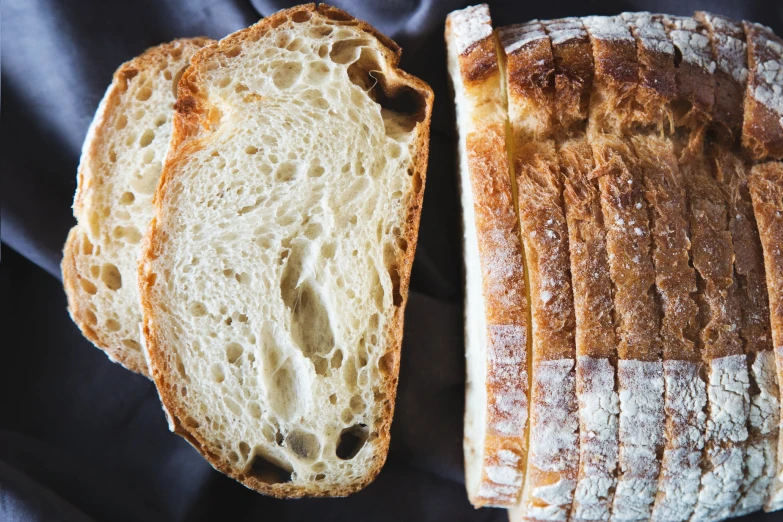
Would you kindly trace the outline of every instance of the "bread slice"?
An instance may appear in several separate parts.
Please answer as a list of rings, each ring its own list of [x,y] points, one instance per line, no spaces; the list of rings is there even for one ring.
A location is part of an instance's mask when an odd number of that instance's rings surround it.
[[[712,161],[705,149],[705,130],[712,120],[716,104],[714,72],[716,67],[706,27],[694,19],[664,15],[662,19],[682,59],[677,65],[677,99],[674,105],[682,110],[677,116],[677,124],[691,131],[679,133],[674,145],[679,150],[679,165],[686,187],[691,237],[691,259],[697,274],[700,327],[698,344],[707,374],[707,419],[700,491],[693,515],[697,519],[726,518],[739,497],[748,417],[748,383],[747,360],[743,352],[739,334],[737,299],[732,260],[733,250],[728,224],[728,208],[719,183],[713,178]]]
[[[748,190],[746,167],[743,161],[733,150],[742,129],[743,100],[747,79],[747,48],[741,24],[730,19],[699,11],[694,17],[708,28],[714,61],[718,64],[715,73],[715,101],[712,125],[717,138],[707,152],[715,164],[715,174],[724,192],[724,198],[728,205],[729,224],[734,256],[734,277],[736,282],[739,313],[739,333],[747,359],[749,383],[750,407],[747,427],[749,433],[743,461],[743,478],[740,488],[740,498],[734,508],[733,515],[742,515],[761,509],[767,498],[775,467],[774,456],[777,444],[779,409],[775,377],[775,364],[770,337],[769,312],[761,246]]]
[[[177,81],[195,52],[211,41],[204,38],[178,40],[152,48],[121,66],[115,73],[87,134],[78,171],[77,186],[73,209],[78,224],[70,231],[64,249],[62,275],[70,314],[85,336],[113,360],[138,373],[148,374],[139,338],[140,310],[138,304],[136,277],[136,261],[140,240],[152,215],[152,197],[160,175],[170,136]]]
[[[657,457],[664,445],[664,383],[660,329],[660,311],[655,295],[655,274],[643,174],[627,137],[637,123],[635,98],[638,88],[639,70],[635,40],[624,20],[619,17],[588,17],[583,20],[591,40],[595,65],[595,74],[587,133],[599,171],[593,175],[598,176],[613,294],[618,343],[618,385],[620,400],[619,435],[619,473],[612,511],[614,517],[625,519],[648,518],[656,494],[660,463]]]
[[[460,175],[466,273],[465,330],[467,378],[464,445],[467,492],[472,505],[510,506],[517,502],[523,486],[525,461],[527,457],[528,373],[527,351],[528,335],[528,316],[524,267],[506,148],[506,118],[496,46],[488,6],[480,5],[451,13],[447,18],[445,34],[448,49],[449,71],[454,88],[459,127]]]
[[[171,145],[154,201],[155,214],[143,243],[139,264],[139,290],[144,319],[143,332],[152,375],[173,431],[187,439],[214,467],[257,491],[278,497],[343,496],[372,482],[386,458],[397,381],[404,310],[417,234],[427,161],[429,125],[433,94],[427,85],[397,68],[400,48],[368,25],[331,6],[309,4],[276,13],[198,53],[180,81]]]
[[[734,143],[740,135],[743,121],[743,105],[746,85],[748,77],[747,60],[747,47],[743,30],[740,23],[725,17],[702,11],[695,13],[694,18],[707,29],[716,67],[713,74],[715,83],[713,117],[713,125],[722,139],[730,145]]]
[[[762,248],[749,194],[746,166],[735,153],[718,144],[713,150],[717,179],[721,183],[731,216],[729,222],[734,254],[734,275],[737,285],[737,296],[739,312],[739,332],[748,362],[750,405],[747,428],[749,433],[743,467],[743,481],[740,487],[740,497],[733,514],[742,515],[761,509],[769,496],[770,487],[775,475],[775,457],[778,440],[780,406],[779,402],[774,353],[772,347],[769,317],[770,317]]]
[[[783,279],[783,164],[773,161],[754,166],[751,171],[748,184],[763,251],[769,300],[772,340],[776,362],[778,384],[783,382],[783,287],[780,283]],[[765,511],[773,511],[783,509],[783,438],[780,438],[777,450],[777,466],[770,490],[770,496],[765,506]]]
[[[591,149],[585,134],[594,67],[590,40],[580,18],[569,18],[542,22],[551,42],[554,65],[555,144],[557,149],[561,183],[563,187],[563,204],[568,230],[568,242],[575,317],[576,381],[579,427],[579,466],[571,512],[571,517],[577,520],[605,520],[610,516],[618,454],[618,428],[619,398],[616,392],[616,339],[614,329],[612,293],[598,185],[591,175],[595,167]]]
[[[746,37],[748,53],[748,84],[745,96],[742,142],[744,148],[754,160],[779,159],[783,158],[783,96],[780,91],[783,87],[783,40],[767,27],[756,23],[743,22],[743,27]]]
[[[571,289],[567,223],[563,206],[557,154],[553,137],[554,79],[554,60],[549,37],[541,23],[535,22],[500,28],[498,34],[503,50],[508,96],[508,109],[511,134],[509,138],[512,169],[516,182],[518,212],[528,278],[532,333],[531,352],[530,429],[526,479],[520,504],[511,513],[511,519],[558,520],[566,518],[571,508],[578,471],[578,420],[575,381],[575,324],[573,294]]]

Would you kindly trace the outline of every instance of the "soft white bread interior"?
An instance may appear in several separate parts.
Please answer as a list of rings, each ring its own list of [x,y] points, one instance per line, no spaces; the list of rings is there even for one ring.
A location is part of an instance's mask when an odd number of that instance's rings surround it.
[[[446,24],[449,72],[454,88],[459,130],[460,180],[463,221],[466,284],[465,307],[465,330],[467,381],[464,441],[466,485],[470,501],[475,505],[509,506],[516,503],[522,489],[527,450],[526,429],[528,411],[527,320],[525,275],[506,147],[506,118],[496,46],[488,6],[481,5],[449,14]]]
[[[398,373],[404,309],[416,241],[427,159],[432,93],[427,85],[396,68],[401,50],[370,26],[330,6],[310,4],[279,12],[199,53],[180,81],[171,147],[155,198],[155,214],[143,244],[139,265],[140,298],[144,312],[143,331],[152,374],[173,430],[185,437],[216,468],[259,492],[280,497],[342,496],[362,488],[375,477],[386,458]]]
[[[167,150],[172,127],[173,106],[177,95],[177,82],[193,55],[211,40],[204,38],[178,40],[152,48],[118,68],[100,105],[85,141],[78,172],[78,183],[74,204],[77,225],[71,230],[64,248],[62,271],[70,314],[85,336],[115,361],[136,372],[148,374],[139,338],[140,311],[138,303],[136,279],[136,260],[141,239],[152,216],[152,200]]]

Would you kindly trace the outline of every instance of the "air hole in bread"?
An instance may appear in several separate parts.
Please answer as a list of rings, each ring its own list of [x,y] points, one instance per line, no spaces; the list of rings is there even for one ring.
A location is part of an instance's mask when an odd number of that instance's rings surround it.
[[[237,402],[230,397],[224,396],[222,400],[227,409],[233,414],[239,418],[242,414],[242,409]]]
[[[146,101],[151,97],[152,93],[152,88],[148,85],[143,85],[138,91],[135,98],[139,101]]]
[[[297,82],[302,72],[302,65],[297,62],[287,62],[275,70],[272,76],[272,80],[274,84],[278,89],[283,90],[289,89],[291,87]]]
[[[222,383],[225,379],[225,374],[221,365],[215,364],[210,367],[210,374],[213,381],[217,383]]]
[[[395,356],[393,352],[390,351],[385,354],[379,358],[378,367],[382,375],[387,376],[391,374],[394,367]]]
[[[306,22],[310,20],[312,15],[309,11],[298,11],[292,15],[293,22],[297,23],[301,23]]]
[[[242,345],[233,341],[226,346],[226,355],[227,359],[230,364],[235,364],[242,355],[244,353],[244,349]]]
[[[286,434],[284,443],[286,447],[300,459],[306,461],[315,461],[320,455],[321,445],[318,439],[314,434],[301,430],[295,429]]]
[[[304,43],[305,42],[301,39],[299,38],[295,38],[287,45],[286,49],[291,52],[295,52],[301,49],[301,48]]]
[[[188,415],[184,419],[184,423],[187,427],[194,428],[198,428],[200,425],[198,421],[194,418],[193,417]]]
[[[340,368],[342,365],[343,358],[343,354],[341,350],[337,349],[333,354],[330,363],[331,368],[336,370]]]
[[[256,447],[246,472],[247,475],[256,479],[265,484],[273,484],[286,483],[292,481],[292,474],[293,470],[289,463],[275,460],[260,453],[261,449]]]
[[[127,124],[127,116],[124,114],[120,114],[117,118],[115,122],[115,129],[118,130],[122,130]]]
[[[233,464],[237,464],[239,460],[239,457],[237,453],[231,450],[228,454],[229,461]]]
[[[349,408],[345,408],[342,412],[340,417],[341,421],[345,424],[348,424],[352,422],[354,417],[352,412]]]
[[[125,347],[135,351],[141,351],[141,345],[137,341],[130,339],[126,339],[122,341],[122,343]]]
[[[120,330],[121,326],[119,322],[114,319],[108,319],[106,322],[106,327],[109,331],[114,332],[116,332]]]
[[[337,401],[337,397],[336,394],[332,394],[329,396],[329,400],[330,404],[335,405]]]
[[[350,399],[349,406],[351,410],[354,414],[360,414],[366,409],[366,405],[363,399],[360,395],[355,395]]]
[[[190,314],[194,316],[199,317],[207,315],[207,310],[203,303],[197,302],[193,302],[189,307]]]
[[[367,441],[368,435],[368,430],[366,424],[356,424],[341,431],[336,450],[336,456],[342,460],[349,460],[355,457]]]
[[[92,278],[97,278],[100,274],[100,267],[96,265],[92,265],[90,268],[90,274]]]
[[[95,314],[92,310],[88,309],[84,311],[84,317],[85,319],[88,323],[93,325],[97,324],[97,318]]]
[[[122,193],[119,199],[119,202],[124,205],[128,205],[132,204],[135,200],[135,195],[131,192],[127,191],[123,193]]]
[[[122,279],[118,268],[114,264],[106,263],[101,268],[101,281],[111,290],[116,291],[122,287]]]
[[[278,182],[287,182],[291,181],[296,178],[298,167],[296,163],[284,162],[276,169],[275,177]]]
[[[344,12],[328,6],[324,6],[318,9],[321,15],[328,19],[336,21],[354,21],[352,17]]]
[[[250,452],[250,448],[248,444],[244,441],[240,441],[238,445],[239,450],[243,460],[247,460],[249,457]]]
[[[360,57],[360,50],[365,46],[371,46],[372,42],[367,39],[347,39],[345,40],[337,41],[333,43],[329,56],[332,61],[338,64],[344,65],[356,62]]]
[[[142,134],[139,140],[139,146],[142,148],[147,147],[154,139],[155,135],[154,131],[150,129],[146,129]],[[145,153],[144,160],[145,163],[150,163],[151,159],[147,159],[148,157]],[[154,158],[154,151],[153,153],[152,153]],[[151,152],[150,150],[146,152]]]

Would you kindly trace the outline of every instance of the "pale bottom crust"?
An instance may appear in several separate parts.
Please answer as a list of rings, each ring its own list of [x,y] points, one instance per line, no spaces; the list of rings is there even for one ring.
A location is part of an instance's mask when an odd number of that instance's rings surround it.
[[[658,449],[663,446],[664,426],[664,386],[663,363],[659,361],[619,360],[618,365],[618,381],[620,393],[619,444],[619,472],[612,512],[612,520],[643,520],[649,518],[651,507],[655,498],[660,465],[657,455]]]
[[[661,472],[658,482],[658,490],[652,512],[651,520],[658,522],[675,522],[688,520],[697,502],[701,473],[701,460],[704,443],[704,430],[706,418],[704,411],[707,401],[706,383],[701,378],[702,362],[670,360],[663,362],[665,388],[666,442],[661,464]]]
[[[568,470],[575,470],[578,459],[578,422],[576,401],[574,359],[561,359],[534,363],[531,392],[530,441],[525,482],[521,503],[510,511],[509,516],[511,521],[530,520],[567,520],[572,504],[577,479]]]
[[[612,493],[616,483],[615,472],[618,456],[619,397],[615,390],[615,369],[609,359],[580,356],[577,360],[576,376],[579,408],[580,434],[580,469],[574,496],[574,500],[571,517],[575,520],[609,520],[611,513]]]
[[[746,356],[743,354],[717,358],[709,362],[707,391],[708,395],[708,416],[705,433],[705,446],[701,484],[698,500],[692,517],[693,521],[721,519],[729,517],[734,506],[739,499],[741,485],[743,478],[744,444],[748,437],[747,423],[749,407],[749,380]]]
[[[762,509],[769,496],[771,488],[774,482],[776,465],[780,409],[774,352],[770,350],[756,353],[750,366],[750,375],[759,392],[750,396],[749,426],[749,435],[744,463],[744,475],[740,490],[741,496],[733,512],[733,516],[741,516]]]

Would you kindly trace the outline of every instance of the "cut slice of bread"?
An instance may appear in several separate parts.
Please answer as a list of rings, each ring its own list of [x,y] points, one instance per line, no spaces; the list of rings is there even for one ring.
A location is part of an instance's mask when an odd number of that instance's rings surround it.
[[[586,17],[584,22],[591,39],[595,66],[595,75],[587,134],[598,169],[594,176],[598,177],[613,295],[618,344],[618,386],[620,401],[619,428],[619,474],[612,509],[613,517],[620,519],[648,518],[656,495],[660,464],[658,457],[664,446],[664,379],[660,333],[660,312],[655,293],[656,273],[652,257],[651,229],[645,197],[643,169],[628,139],[638,119],[636,100],[639,90],[639,67],[635,40],[626,22],[619,17]]]
[[[70,232],[64,248],[62,275],[71,316],[87,338],[106,353],[110,359],[135,372],[148,374],[139,336],[141,313],[138,303],[136,279],[136,261],[140,241],[153,214],[152,197],[159,178],[171,134],[173,107],[177,94],[176,83],[195,52],[212,41],[204,38],[178,40],[152,48],[120,67],[100,104],[85,141],[79,166],[74,208],[77,224]]]
[[[554,99],[557,127],[554,132],[563,189],[563,205],[567,222],[570,265],[575,315],[576,380],[579,423],[579,467],[571,515],[576,520],[607,520],[611,513],[618,455],[619,399],[616,389],[616,338],[614,329],[612,293],[598,183],[591,176],[595,167],[591,149],[584,132],[593,78],[593,57],[589,37],[580,19],[570,18],[543,22],[550,40],[554,59],[555,87]]]
[[[404,311],[416,241],[427,161],[432,92],[426,84],[398,69],[399,47],[368,25],[330,6],[309,4],[277,13],[199,52],[180,81],[171,145],[154,201],[155,212],[143,244],[139,262],[139,294],[144,315],[143,332],[151,372],[173,431],[187,439],[216,469],[263,493],[279,497],[344,496],[372,482],[385,461],[397,383]]]
[[[687,128],[674,139],[681,173],[686,185],[691,243],[691,259],[697,275],[700,329],[697,343],[705,366],[707,386],[707,415],[699,495],[692,517],[699,520],[728,517],[739,498],[743,472],[749,403],[748,389],[749,381],[747,361],[739,335],[737,290],[733,268],[733,246],[728,225],[728,204],[714,175],[713,161],[706,147],[706,130],[713,120],[717,108],[714,72],[716,68],[707,28],[695,19],[663,15],[662,20],[682,60],[677,65],[677,98],[674,105],[682,110],[676,117],[677,125]]]
[[[459,127],[460,175],[466,273],[465,326],[467,385],[464,440],[466,483],[469,498],[473,505],[511,506],[517,502],[522,489],[527,455],[528,377],[527,346],[528,342],[527,311],[524,267],[506,148],[506,118],[496,46],[488,6],[481,5],[452,13],[447,18],[445,35],[448,49],[449,71],[454,88]]]
[[[758,161],[770,158],[779,159],[783,158],[783,93],[783,40],[767,27],[756,23],[743,22],[747,45],[748,78],[745,96],[742,135],[742,144],[751,157]]]
[[[769,301],[772,340],[776,362],[778,384],[783,383],[783,286],[781,282],[783,278],[783,164],[772,161],[752,167],[748,183],[763,250]],[[765,506],[765,510],[772,511],[783,509],[783,437],[780,437],[776,454],[777,468],[770,489],[770,496]]]
[[[503,49],[510,129],[509,144],[512,172],[516,182],[517,204],[527,274],[531,320],[531,369],[529,450],[525,476],[525,485],[519,505],[511,511],[511,520],[561,520],[566,518],[571,509],[579,469],[578,422],[575,375],[576,360],[574,302],[571,286],[567,223],[563,204],[558,157],[554,139],[554,58],[549,37],[543,25],[535,21],[527,24],[499,28],[498,36]]]

